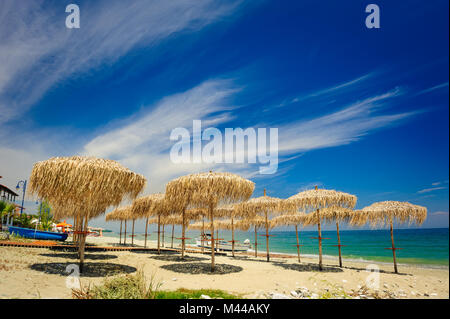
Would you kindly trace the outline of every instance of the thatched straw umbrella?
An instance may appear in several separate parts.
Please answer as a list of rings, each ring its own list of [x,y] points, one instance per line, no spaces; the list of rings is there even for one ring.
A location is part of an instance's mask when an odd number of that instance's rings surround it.
[[[344,245],[341,244],[339,225],[340,222],[348,222],[353,215],[353,210],[349,208],[336,206],[331,206],[320,209],[320,223],[326,222],[325,223],[335,222],[336,226],[338,244],[333,246],[338,246],[339,263],[339,267],[342,267],[342,254],[341,250]],[[317,217],[313,214],[307,214],[304,223],[305,226],[316,225],[317,223]]]
[[[236,211],[242,216],[253,216],[257,214],[263,216],[265,220],[265,224],[266,234],[262,235],[266,237],[267,261],[270,261],[269,250],[269,235],[269,225],[269,215],[286,213],[296,211],[296,206],[292,202],[277,198],[266,196],[266,189],[264,189],[264,195],[261,197],[251,199],[245,202],[240,203],[235,206]]]
[[[125,222],[125,229],[124,244],[126,244],[126,221],[128,220],[129,212],[128,212],[130,208],[128,205],[128,207],[124,207],[118,208],[112,211],[106,215],[105,220],[108,221],[120,221],[119,245],[120,244],[122,244],[122,222]]]
[[[163,218],[163,222],[168,225],[172,225],[171,238],[171,248],[173,248],[174,240],[174,231],[175,225],[182,225],[183,221],[181,217],[181,216],[174,215],[170,215]],[[187,222],[189,222],[188,220]],[[185,226],[187,226],[186,224]]]
[[[339,207],[352,209],[356,204],[357,199],[356,196],[346,193],[332,190],[320,189],[316,186],[314,190],[304,191],[290,197],[288,200],[294,202],[300,209],[307,210],[316,210],[315,216],[310,217],[314,218],[318,228],[319,256],[319,269],[323,270],[322,261],[322,247],[321,224],[321,210],[322,210],[328,207]]]
[[[241,201],[246,200],[252,195],[254,188],[254,183],[235,174],[227,173],[218,173],[209,172],[189,175],[178,178],[168,183],[166,189],[166,195],[170,201],[174,203],[181,208],[182,217],[184,221],[186,210],[189,206],[194,207],[207,207],[209,212],[209,217],[212,227],[214,226],[215,208],[220,204],[228,204]],[[211,270],[214,271],[214,258],[215,254],[214,245],[214,233],[212,229],[211,266]],[[184,228],[183,226],[182,245],[184,248],[185,239]]]
[[[396,260],[396,250],[401,249],[394,246],[393,225],[394,220],[400,224],[406,223],[410,224],[414,223],[420,225],[424,222],[427,216],[427,209],[422,206],[412,204],[408,202],[388,201],[377,202],[358,211],[355,211],[350,221],[350,225],[361,226],[368,222],[373,227],[383,227],[389,223],[392,247],[387,249],[392,249],[393,254],[394,270],[398,274],[398,270]]]
[[[138,198],[133,202],[132,209],[132,214],[137,218],[146,218],[145,237],[144,246],[146,249],[147,242],[148,230],[149,218],[153,216],[157,216],[158,222],[158,254],[160,251],[160,220],[161,216],[165,216],[169,215],[171,211],[169,203],[165,199],[165,195],[162,193],[155,193],[142,197]]]
[[[258,252],[257,248],[258,244],[257,237],[257,229],[264,228],[266,224],[265,218],[264,218],[260,216],[256,216],[246,219],[246,221],[250,226],[251,228],[252,226],[254,227],[255,239],[255,244],[254,242],[255,250],[255,257],[257,257],[257,252]]]
[[[286,214],[278,216],[273,219],[272,220],[273,225],[276,226],[295,226],[295,228],[297,244],[296,244],[298,256],[298,261],[301,262],[300,251],[300,247],[299,236],[298,226],[303,224],[304,226],[307,215],[304,213],[296,213],[292,214]]]
[[[143,189],[146,184],[146,179],[141,175],[137,174],[122,166],[116,161],[87,157],[73,156],[75,157],[57,157],[44,161],[35,163],[29,180],[29,192],[41,198],[46,198],[50,204],[59,207],[69,207],[74,209],[70,217],[80,220],[81,235],[79,248],[80,262],[80,271],[83,271],[85,241],[86,237],[88,220],[104,213],[109,206],[118,206],[124,198],[134,199]]]

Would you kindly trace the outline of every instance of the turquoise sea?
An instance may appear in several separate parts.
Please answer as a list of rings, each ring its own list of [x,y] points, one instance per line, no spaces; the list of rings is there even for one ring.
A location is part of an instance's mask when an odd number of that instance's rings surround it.
[[[394,229],[394,238],[396,247],[404,249],[397,250],[397,259],[399,263],[449,267],[449,228],[435,228],[433,229]],[[344,258],[358,260],[385,262],[392,262],[392,251],[384,248],[391,247],[390,233],[387,228],[382,230],[341,230],[340,234],[342,247],[342,254]],[[277,253],[297,254],[295,231],[270,231],[275,236],[270,237],[269,248],[271,252]],[[300,231],[300,236],[301,254],[305,256],[318,256],[318,240],[313,238],[317,236],[317,231]],[[337,238],[336,231],[322,231],[322,237],[330,238],[323,240],[323,255],[328,256],[338,256],[338,248],[333,246],[337,244]],[[235,239],[242,242],[247,238],[254,244],[254,232],[235,232]],[[258,252],[266,251],[265,237],[258,236]],[[231,232],[225,231],[219,231],[219,237],[231,241]],[[199,231],[187,231],[187,237],[195,238],[199,235]],[[171,231],[166,228],[166,242],[170,241]],[[156,235],[151,233],[150,239],[155,241]],[[119,236],[114,232],[104,235],[111,236]],[[179,230],[175,232],[175,237],[181,237]],[[138,234],[139,239],[143,238],[143,234]],[[193,238],[188,243],[195,243]],[[264,232],[258,232],[259,236]]]

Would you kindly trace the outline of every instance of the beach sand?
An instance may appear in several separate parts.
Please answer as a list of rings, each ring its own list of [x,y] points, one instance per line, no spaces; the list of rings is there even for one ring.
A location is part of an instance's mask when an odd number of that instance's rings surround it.
[[[296,256],[276,255],[268,263],[263,256],[257,258],[244,254],[240,254],[233,258],[230,253],[226,256],[216,256],[216,265],[224,264],[234,266],[236,272],[224,274],[193,274],[177,272],[160,267],[166,266],[178,268],[187,263],[197,263],[210,264],[210,256],[198,253],[188,253],[189,261],[178,262],[179,253],[144,253],[124,251],[98,252],[87,251],[86,266],[99,271],[89,272],[89,276],[81,276],[81,282],[83,286],[102,283],[108,271],[119,271],[123,273],[132,273],[141,268],[147,279],[153,278],[154,282],[161,282],[161,290],[174,290],[178,288],[199,289],[220,289],[233,293],[239,294],[244,298],[265,298],[296,295],[292,291],[307,290],[309,296],[317,297],[327,292],[345,291],[349,295],[353,294],[358,298],[376,293],[383,298],[449,298],[449,268],[430,268],[408,265],[399,265],[400,274],[394,274],[392,264],[372,263],[381,270],[379,274],[373,273],[366,270],[369,263],[344,260],[342,269],[337,267],[338,263],[335,259],[324,259],[325,270],[320,273],[317,269],[317,258],[302,258],[300,265]],[[67,266],[78,263],[74,253],[52,250],[46,248],[0,247],[0,298],[71,298],[71,289],[66,286],[74,281],[63,272]],[[118,238],[110,237],[89,237],[87,242],[102,246],[110,246],[118,243]],[[378,274],[379,285],[368,289],[368,294],[363,290],[371,283],[376,283]],[[148,247],[156,247],[155,241],[149,241]],[[135,239],[135,244],[143,246],[143,241]],[[376,280],[366,284],[369,277]],[[55,269],[60,273],[51,273]]]

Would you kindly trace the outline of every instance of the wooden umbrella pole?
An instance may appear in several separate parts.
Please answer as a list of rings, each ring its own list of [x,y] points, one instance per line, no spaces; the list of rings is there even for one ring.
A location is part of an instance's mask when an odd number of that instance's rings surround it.
[[[131,235],[132,239],[132,243],[131,243],[133,247],[134,243],[134,233],[135,223],[135,219],[133,219],[132,226],[132,237]]]
[[[395,273],[398,273],[398,270],[396,260],[396,255],[394,242],[393,231],[393,221],[391,216],[390,221],[390,232],[392,245],[393,259],[394,265],[394,269]]]
[[[301,262],[300,255],[300,249],[299,240],[298,231],[298,227],[299,226],[295,225],[296,238],[297,242],[297,248],[298,256],[298,260],[299,264]]]
[[[254,227],[255,231],[255,257],[257,257],[257,244],[258,246],[257,239],[257,227],[256,224]]]
[[[124,221],[125,226],[124,229],[125,227],[124,232],[124,245],[126,245],[127,233],[127,220]]]
[[[267,211],[265,211],[265,220],[266,236],[266,242],[267,258],[267,262],[271,261],[270,260],[269,249],[269,242],[268,225],[268,220]]]
[[[173,248],[174,236],[174,224],[172,224],[172,229],[171,244],[171,248]]]
[[[158,232],[157,245],[157,250],[159,255],[160,253],[160,215],[158,215],[158,227],[157,234]]]
[[[322,245],[321,228],[320,213],[319,209],[317,209],[316,214],[317,214],[318,230],[319,251],[319,270],[323,270],[322,261]]]
[[[214,232],[214,220],[213,211],[213,207],[210,203],[209,211],[210,210],[211,229],[211,271],[213,272],[215,269],[215,251]]]
[[[145,249],[147,244],[148,230],[148,218],[147,216],[146,220],[145,235],[144,247]]]
[[[205,227],[204,222],[204,217],[202,217],[202,225],[201,240],[201,250],[203,254],[204,250],[204,242],[205,232],[204,229],[205,229],[204,225]]]
[[[122,221],[120,221],[120,230],[119,237],[120,235],[119,240],[119,246],[121,244],[122,240]]]
[[[84,255],[86,238],[87,234],[86,235],[87,230],[88,220],[88,216],[86,215],[85,217],[83,230],[82,237],[81,235],[82,240],[80,248],[80,261],[79,268],[81,274],[83,272],[84,262]]]
[[[162,227],[162,247],[165,247],[165,225],[163,222]]]
[[[185,242],[185,208],[183,208],[182,215],[182,258],[184,258]]]
[[[234,234],[234,220],[232,216],[231,220],[232,234],[232,256],[235,257],[235,249],[234,251],[235,247]]]
[[[341,249],[341,245],[339,229],[339,224],[336,220],[337,235],[338,243],[339,259],[339,267],[342,267],[342,262]]]

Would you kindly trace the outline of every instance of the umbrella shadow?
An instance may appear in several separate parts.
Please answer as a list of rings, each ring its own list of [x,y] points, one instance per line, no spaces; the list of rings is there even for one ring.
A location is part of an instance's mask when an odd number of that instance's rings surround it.
[[[161,254],[163,255],[159,255],[148,257],[157,260],[173,262],[191,262],[195,261],[208,260],[208,258],[203,257],[199,257],[189,256],[185,255],[184,257],[178,254]]]
[[[343,272],[343,271],[340,267],[326,266],[324,265],[320,271],[318,264],[305,263],[295,264],[286,263],[278,262],[273,262],[274,266],[279,266],[285,269],[298,271],[301,272],[312,272],[310,271],[319,272]]]
[[[113,276],[121,274],[127,274],[131,273],[136,272],[137,268],[129,266],[120,264],[108,263],[92,262],[88,262],[84,264],[83,271],[80,275],[80,277],[98,277]],[[54,274],[67,277],[71,275],[75,275],[78,270],[78,263],[64,262],[66,263],[38,263],[30,265],[30,269],[37,271],[43,272],[49,274]]]
[[[226,264],[216,264],[214,272],[211,271],[211,265],[208,263],[175,263],[177,264],[172,264],[161,266],[161,268],[175,272],[179,273],[192,274],[201,274],[216,275],[220,275],[240,272],[244,269],[239,266],[230,265]]]
[[[138,254],[146,254],[157,255],[179,255],[180,253],[181,252],[166,250],[161,250],[161,253],[159,254],[158,253],[157,249],[148,250],[148,249],[146,250],[130,250],[130,252]]]
[[[79,259],[79,257],[77,253],[46,253],[44,254],[40,254],[40,256],[48,257],[52,257],[71,259]],[[97,260],[103,260],[114,259],[118,258],[118,257],[114,255],[96,254],[85,254],[84,258],[86,259]]]

